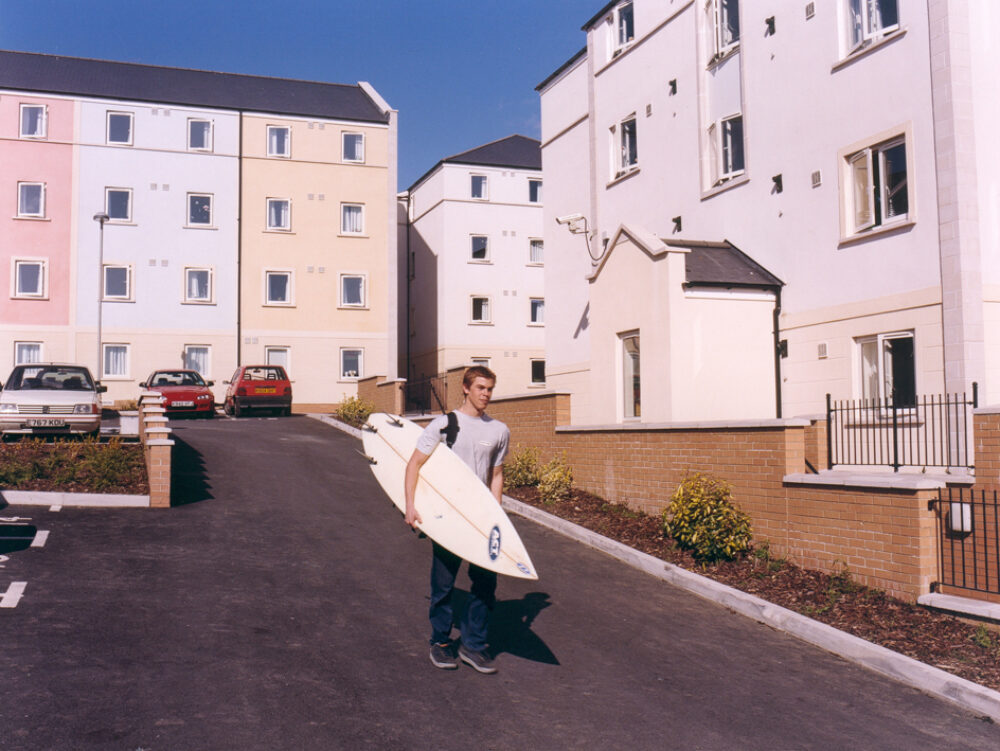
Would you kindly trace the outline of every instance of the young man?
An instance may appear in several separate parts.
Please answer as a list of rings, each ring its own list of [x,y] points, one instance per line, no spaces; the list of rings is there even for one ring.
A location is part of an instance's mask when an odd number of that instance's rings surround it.
[[[461,639],[457,653],[450,638],[453,619],[451,599],[456,576],[463,559],[432,541],[431,600],[429,614],[431,626],[430,659],[435,666],[444,669],[457,669],[459,658],[483,674],[495,673],[496,669],[485,649],[489,614],[494,605],[497,574],[469,563],[471,585],[466,610],[459,624]],[[452,449],[487,485],[500,504],[502,498],[503,476],[502,464],[507,454],[510,434],[506,424],[485,415],[496,381],[496,375],[486,367],[476,366],[467,369],[463,377],[464,402],[456,412],[459,430]],[[438,444],[444,440],[448,421],[447,414],[433,419],[420,437],[406,468],[405,481],[406,522],[415,528],[422,520],[414,505],[414,496],[420,469]]]

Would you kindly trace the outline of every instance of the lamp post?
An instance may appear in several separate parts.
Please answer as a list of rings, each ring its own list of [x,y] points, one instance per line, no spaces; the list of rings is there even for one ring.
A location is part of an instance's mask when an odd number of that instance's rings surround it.
[[[104,285],[103,268],[104,242],[104,225],[110,218],[107,213],[98,213],[93,216],[93,220],[99,223],[100,229],[98,273],[99,273],[97,317],[97,354],[95,375],[95,380],[100,380],[102,373],[102,318]]]

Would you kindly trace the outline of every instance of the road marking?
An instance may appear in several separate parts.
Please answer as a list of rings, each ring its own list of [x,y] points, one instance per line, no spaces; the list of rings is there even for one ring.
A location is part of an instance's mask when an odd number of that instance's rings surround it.
[[[13,608],[17,606],[21,598],[26,587],[26,582],[12,582],[6,592],[0,600],[0,608]]]
[[[15,523],[23,521],[28,521],[32,520],[28,517],[16,517],[0,517],[0,523]]]
[[[62,505],[57,504],[55,505],[50,506],[49,511],[52,512],[58,512],[62,510]]]
[[[40,548],[46,544],[49,533],[49,530],[38,530],[30,546]]]

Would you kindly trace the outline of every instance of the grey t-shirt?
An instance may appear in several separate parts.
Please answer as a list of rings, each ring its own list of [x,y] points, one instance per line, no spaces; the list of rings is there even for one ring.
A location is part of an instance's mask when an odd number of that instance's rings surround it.
[[[485,485],[490,486],[493,467],[502,465],[509,448],[510,431],[505,424],[486,415],[476,418],[456,410],[459,429],[456,441],[452,449],[483,481]],[[434,451],[437,444],[446,440],[446,436],[441,431],[447,427],[447,415],[440,415],[431,421],[418,439],[416,448],[423,453],[429,455]]]

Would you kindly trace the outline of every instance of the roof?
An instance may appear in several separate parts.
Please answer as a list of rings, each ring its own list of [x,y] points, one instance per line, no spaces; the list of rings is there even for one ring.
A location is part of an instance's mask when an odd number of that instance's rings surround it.
[[[33,53],[0,50],[0,88],[45,93],[159,103],[178,106],[193,106],[356,121],[387,123],[390,114],[382,110],[360,85],[337,84],[177,68]]]
[[[613,7],[618,4],[622,0],[612,0],[604,6],[590,19],[580,28],[584,31],[587,31],[600,19]]]
[[[783,282],[727,240],[720,243],[664,240],[664,245],[687,248],[691,251],[685,256],[686,286],[705,286],[775,288],[783,286]]]
[[[541,144],[539,140],[521,135],[515,134],[457,154],[443,158],[413,183],[408,190],[412,191],[415,187],[441,166],[444,163],[519,169],[541,170]]]
[[[580,59],[586,55],[587,51],[587,47],[585,46],[581,49],[535,87],[535,91],[540,91],[544,88],[562,73],[569,68]]]

